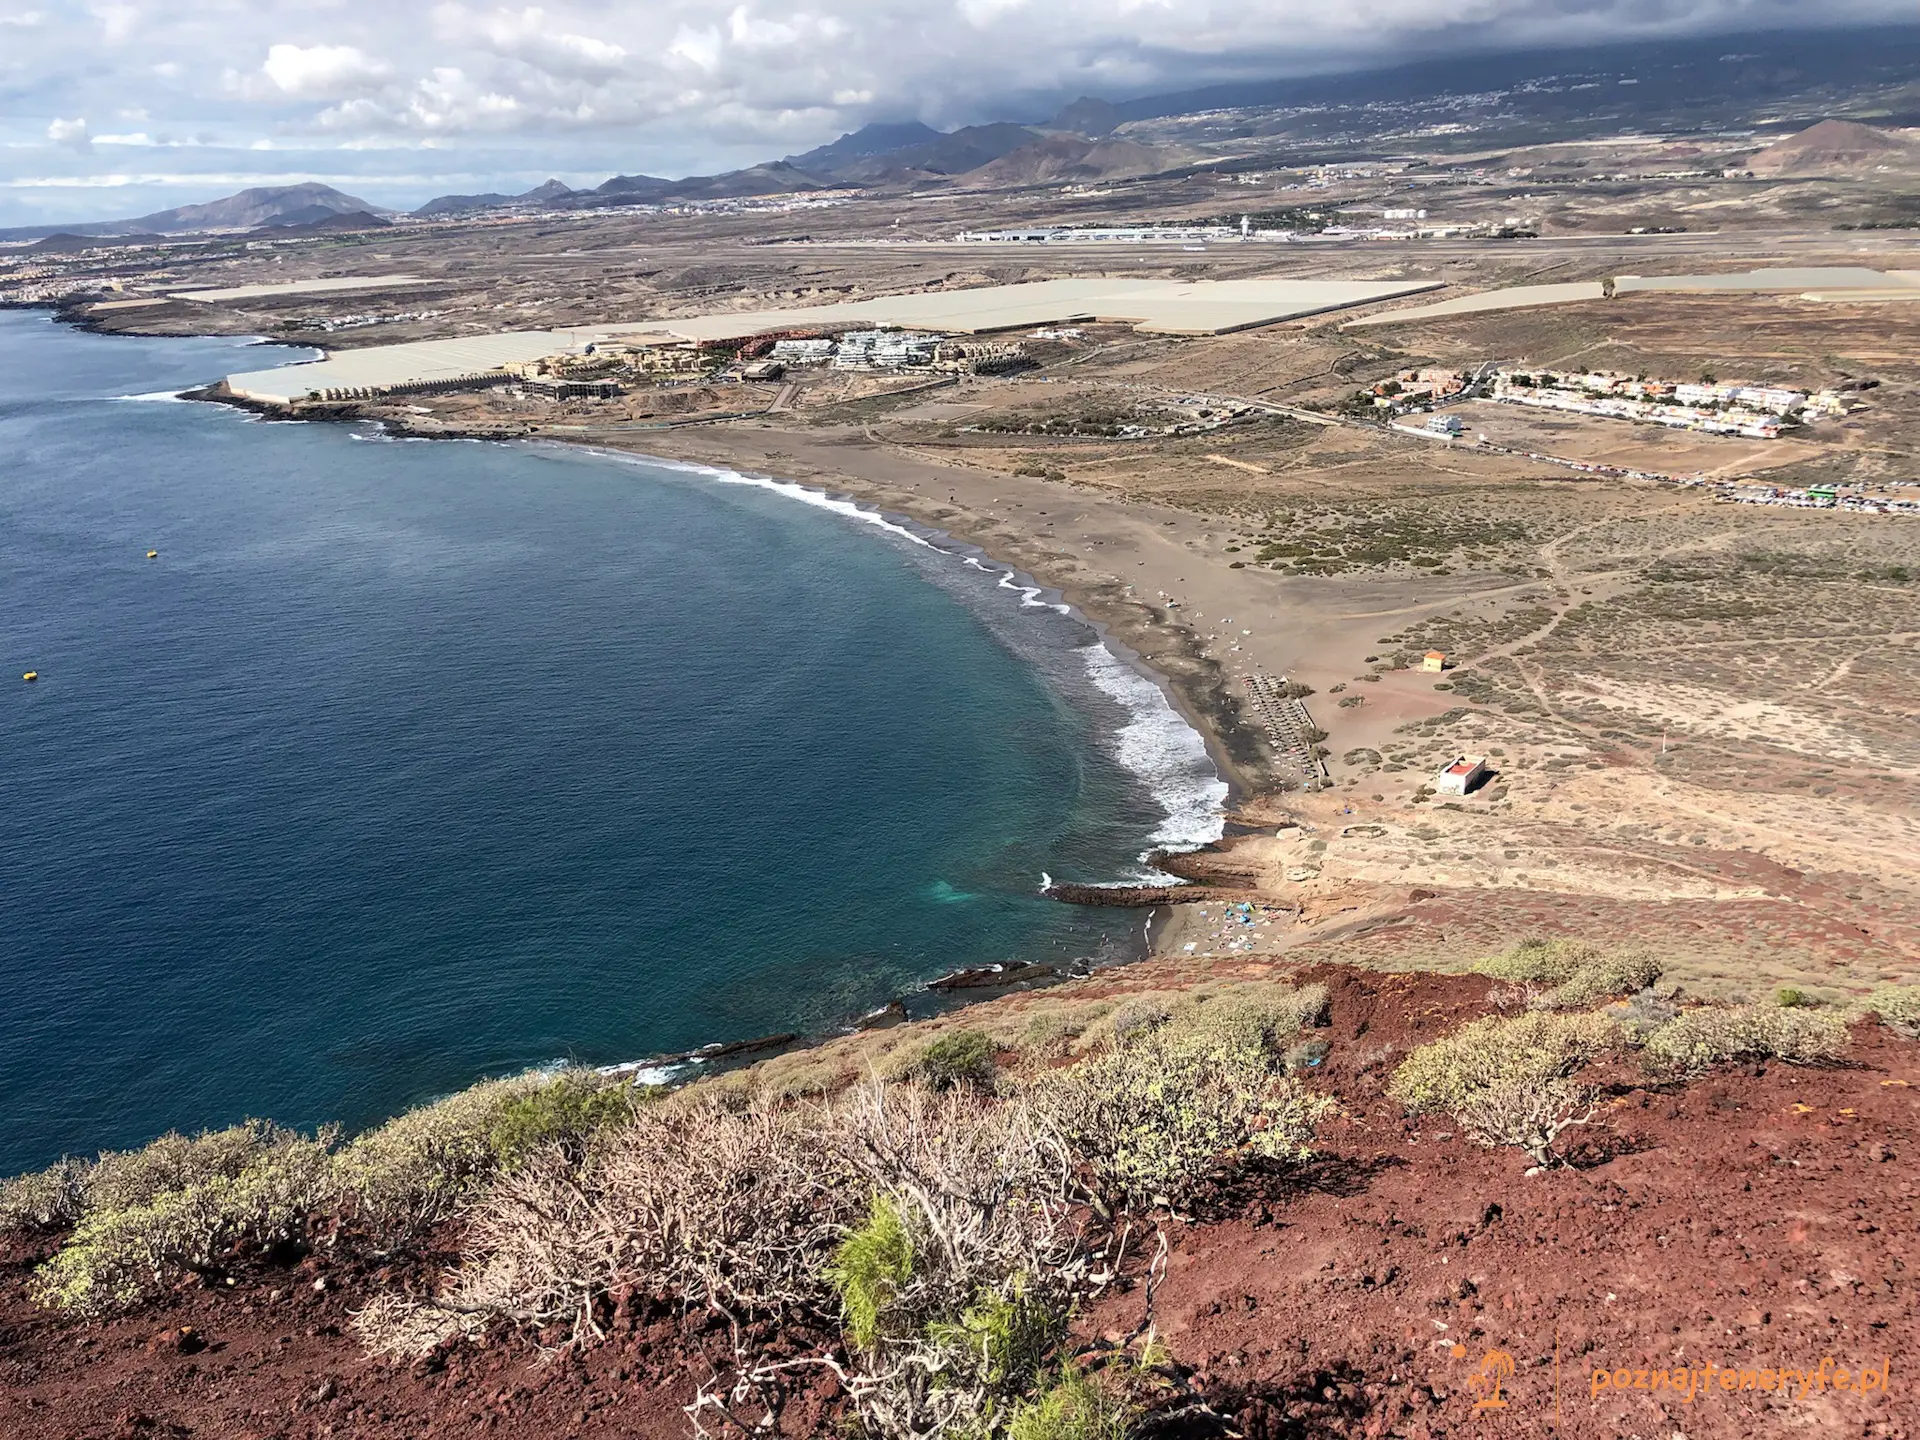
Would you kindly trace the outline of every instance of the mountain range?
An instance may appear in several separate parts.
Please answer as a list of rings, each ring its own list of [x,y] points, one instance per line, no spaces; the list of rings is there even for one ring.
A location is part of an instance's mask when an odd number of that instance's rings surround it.
[[[1233,158],[1216,153],[1222,143],[1272,162],[1278,149],[1354,154],[1352,146],[1404,136],[1423,108],[1446,120],[1467,100],[1485,104],[1490,122],[1467,141],[1477,147],[1535,141],[1547,131],[1614,133],[1645,126],[1681,130],[1720,124],[1788,97],[1908,85],[1920,62],[1920,28],[1901,26],[1868,31],[1744,35],[1735,54],[1724,37],[1435,59],[1366,72],[1225,85],[1116,102],[1083,95],[1040,123],[997,121],[943,132],[918,121],[875,122],[805,152],[724,173],[672,179],[642,174],[619,174],[590,189],[573,189],[555,178],[521,194],[440,195],[410,213],[420,217],[730,199],[832,189],[1007,188],[1148,176]],[[273,233],[373,227],[397,214],[319,183],[253,188],[227,198],[125,220],[0,231],[0,240],[270,229]],[[1827,131],[1810,150],[1875,151],[1874,132],[1854,124],[1842,136]],[[1792,172],[1814,159],[1797,151],[1755,160]],[[1913,117],[1886,115],[1887,122],[1913,124]]]

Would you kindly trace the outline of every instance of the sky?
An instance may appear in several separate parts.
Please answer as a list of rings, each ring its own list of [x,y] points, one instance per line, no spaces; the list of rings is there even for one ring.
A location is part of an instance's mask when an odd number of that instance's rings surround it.
[[[0,226],[129,217],[258,185],[320,179],[377,204],[410,208],[437,194],[525,190],[551,176],[590,186],[616,173],[709,174],[806,149],[871,120],[918,119],[941,128],[993,119],[1039,119],[1080,93],[1116,100],[1222,81],[1389,63],[1467,47],[1505,49],[1759,28],[1912,20],[1914,0],[1550,0],[788,0],[625,0],[500,6],[448,0],[109,0],[85,4],[0,0]]]

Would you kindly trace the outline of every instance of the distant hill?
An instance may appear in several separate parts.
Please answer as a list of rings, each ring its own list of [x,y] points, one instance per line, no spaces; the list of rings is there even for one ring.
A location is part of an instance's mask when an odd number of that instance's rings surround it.
[[[268,225],[247,233],[253,237],[282,239],[389,227],[391,221],[366,211],[339,213],[323,211],[293,212]]]
[[[0,240],[36,239],[62,233],[82,237],[149,235],[169,236],[208,231],[244,231],[278,223],[311,224],[339,214],[383,216],[393,213],[322,183],[308,182],[283,186],[255,187],[218,200],[163,210],[137,218],[64,225],[17,228],[0,232]]]
[[[575,191],[557,179],[551,179],[519,195],[492,193],[438,196],[412,211],[416,217],[429,218],[443,215],[508,208],[534,208],[564,201],[575,195]]]
[[[917,121],[898,123],[873,123],[841,136],[836,140],[803,153],[786,157],[785,163],[810,174],[829,174],[862,160],[922,145],[936,144],[945,138],[943,133]]]
[[[1070,136],[1053,136],[1010,152],[960,177],[968,188],[990,188],[1126,178],[1162,173],[1192,162],[1196,154],[1176,147],[1149,145],[1113,139],[1090,141]]]
[[[1062,109],[1044,128],[1069,132],[1093,138],[1100,138],[1112,133],[1122,122],[1121,112],[1116,105],[1093,97],[1083,96]]]
[[[26,247],[26,253],[74,253],[108,244],[146,244],[162,242],[168,238],[150,233],[134,233],[105,237],[62,231],[45,237]]]
[[[282,221],[299,224],[310,223],[335,214],[376,214],[381,208],[324,184],[310,182],[288,186],[251,188],[220,200],[166,210],[121,223],[116,228],[141,229],[163,234],[210,230],[252,229]]]
[[[644,175],[616,175],[580,197],[582,204],[596,203],[593,197],[619,196],[632,201],[645,202],[661,198],[671,191],[676,182],[659,177]]]
[[[1756,174],[1787,176],[1828,174],[1917,158],[1916,148],[1903,136],[1895,135],[1856,122],[1828,119],[1780,140],[1753,155],[1748,163]]]
[[[914,183],[967,174],[1041,138],[1034,130],[1016,124],[1001,122],[965,127],[949,133],[932,132],[934,138],[889,151],[872,154],[829,171],[812,171],[832,183],[871,186]]]
[[[740,198],[824,189],[821,182],[784,161],[775,161],[719,175],[689,177],[676,181],[647,176],[615,176],[588,194],[576,194],[572,203],[591,206],[656,203],[672,200],[699,200]]]

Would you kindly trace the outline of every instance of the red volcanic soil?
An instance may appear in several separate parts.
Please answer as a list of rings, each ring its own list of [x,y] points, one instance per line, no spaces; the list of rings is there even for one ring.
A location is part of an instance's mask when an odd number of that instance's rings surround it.
[[[1488,1009],[1483,979],[1316,968],[1303,975],[1333,989],[1332,1053],[1315,1083],[1340,1097],[1347,1113],[1325,1131],[1321,1157],[1303,1169],[1242,1176],[1171,1227],[1172,1257],[1154,1302],[1156,1324],[1193,1388],[1250,1440],[1396,1436],[1686,1437],[1920,1437],[1920,1216],[1920,1047],[1864,1022],[1844,1067],[1740,1066],[1677,1090],[1646,1086],[1625,1069],[1575,1148],[1575,1166],[1530,1176],[1520,1151],[1480,1149],[1437,1120],[1406,1121],[1380,1088],[1401,1053]],[[0,1437],[11,1440],[273,1437],[670,1437],[689,1433],[680,1409],[699,1373],[698,1334],[663,1311],[623,1304],[610,1315],[606,1343],[545,1356],[530,1338],[506,1331],[409,1368],[363,1358],[345,1322],[374,1287],[424,1275],[379,1275],[320,1257],[183,1288],[156,1306],[102,1324],[64,1321],[33,1308],[22,1294],[34,1255],[18,1248],[0,1255]],[[1136,1286],[1083,1317],[1087,1338],[1130,1333],[1143,1317],[1144,1290]],[[835,1434],[831,1393],[789,1408],[784,1434]],[[1161,1439],[1228,1433],[1196,1415],[1155,1427]]]

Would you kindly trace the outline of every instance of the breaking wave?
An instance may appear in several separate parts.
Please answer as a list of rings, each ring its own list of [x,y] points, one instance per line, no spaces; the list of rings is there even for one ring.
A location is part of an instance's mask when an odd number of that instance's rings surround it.
[[[1149,838],[1156,849],[1195,849],[1219,840],[1224,832],[1224,807],[1229,787],[1220,777],[1199,733],[1181,716],[1158,685],[1115,655],[1104,643],[1095,642],[1079,651],[1093,684],[1122,707],[1132,718],[1117,731],[1117,759],[1144,783],[1167,818]]]

